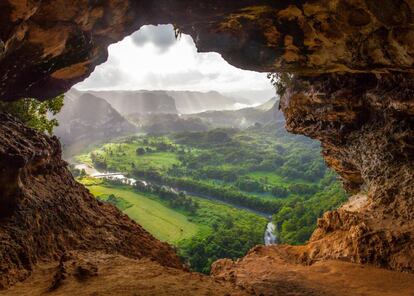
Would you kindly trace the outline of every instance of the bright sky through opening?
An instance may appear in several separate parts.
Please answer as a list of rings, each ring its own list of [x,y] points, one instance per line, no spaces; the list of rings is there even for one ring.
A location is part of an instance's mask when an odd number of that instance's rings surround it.
[[[218,53],[198,53],[192,38],[184,34],[177,40],[171,25],[161,25],[159,26],[145,26],[130,36],[119,42],[109,47],[109,57],[107,62],[97,67],[90,77],[75,87],[81,90],[176,90],[209,91],[214,90],[224,93],[238,93],[248,97],[249,92],[260,93],[267,97],[259,100],[270,98],[275,92],[267,78],[265,73],[241,70],[228,64]]]

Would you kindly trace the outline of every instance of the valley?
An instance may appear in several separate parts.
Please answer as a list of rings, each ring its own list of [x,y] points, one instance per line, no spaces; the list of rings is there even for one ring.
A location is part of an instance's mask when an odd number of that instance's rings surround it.
[[[113,204],[159,239],[175,245],[179,254],[192,270],[208,273],[212,262],[220,258],[239,258],[256,245],[272,242],[296,244],[306,243],[315,228],[317,219],[326,211],[338,207],[347,199],[334,173],[327,169],[319,153],[319,143],[302,137],[289,134],[283,130],[283,121],[270,120],[267,124],[256,123],[247,128],[212,128],[204,132],[165,133],[161,135],[142,134],[122,137],[94,148],[74,158],[75,162],[94,167],[101,172],[120,172],[135,181],[132,186],[126,186],[119,180],[92,179],[83,171],[72,169],[73,173],[99,200]]]

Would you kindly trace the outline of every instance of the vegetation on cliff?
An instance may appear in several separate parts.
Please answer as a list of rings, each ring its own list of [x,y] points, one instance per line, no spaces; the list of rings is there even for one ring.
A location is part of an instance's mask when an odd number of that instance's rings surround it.
[[[49,115],[55,115],[59,113],[63,106],[63,102],[64,96],[60,95],[53,99],[42,102],[32,98],[26,98],[11,102],[0,102],[0,112],[6,112],[18,118],[25,124],[29,127],[33,128],[41,132],[52,134],[54,127],[58,126],[58,122],[55,118],[50,118]]]

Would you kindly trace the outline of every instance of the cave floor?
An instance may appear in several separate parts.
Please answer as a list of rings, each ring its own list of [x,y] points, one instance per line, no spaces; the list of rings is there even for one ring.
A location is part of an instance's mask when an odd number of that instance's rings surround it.
[[[266,247],[252,252],[234,264],[228,260],[221,270],[216,270],[213,277],[162,266],[155,262],[148,259],[135,260],[118,255],[109,255],[97,252],[91,253],[75,253],[63,263],[55,262],[38,265],[31,276],[25,281],[16,285],[8,290],[0,292],[0,295],[32,295],[158,295],[295,295],[378,296],[414,296],[414,274],[389,271],[371,266],[361,265],[337,261],[323,261],[307,266],[290,263],[278,256],[272,247]]]

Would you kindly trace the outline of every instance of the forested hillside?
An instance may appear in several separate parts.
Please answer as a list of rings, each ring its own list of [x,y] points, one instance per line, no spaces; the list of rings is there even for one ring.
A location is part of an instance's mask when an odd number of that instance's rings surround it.
[[[124,136],[136,133],[138,129],[121,115],[108,103],[102,99],[90,94],[83,94],[73,90],[65,94],[64,104],[63,109],[55,116],[59,124],[55,129],[54,134],[62,141],[64,152],[67,157],[82,151],[91,144],[103,143],[117,137]]]

